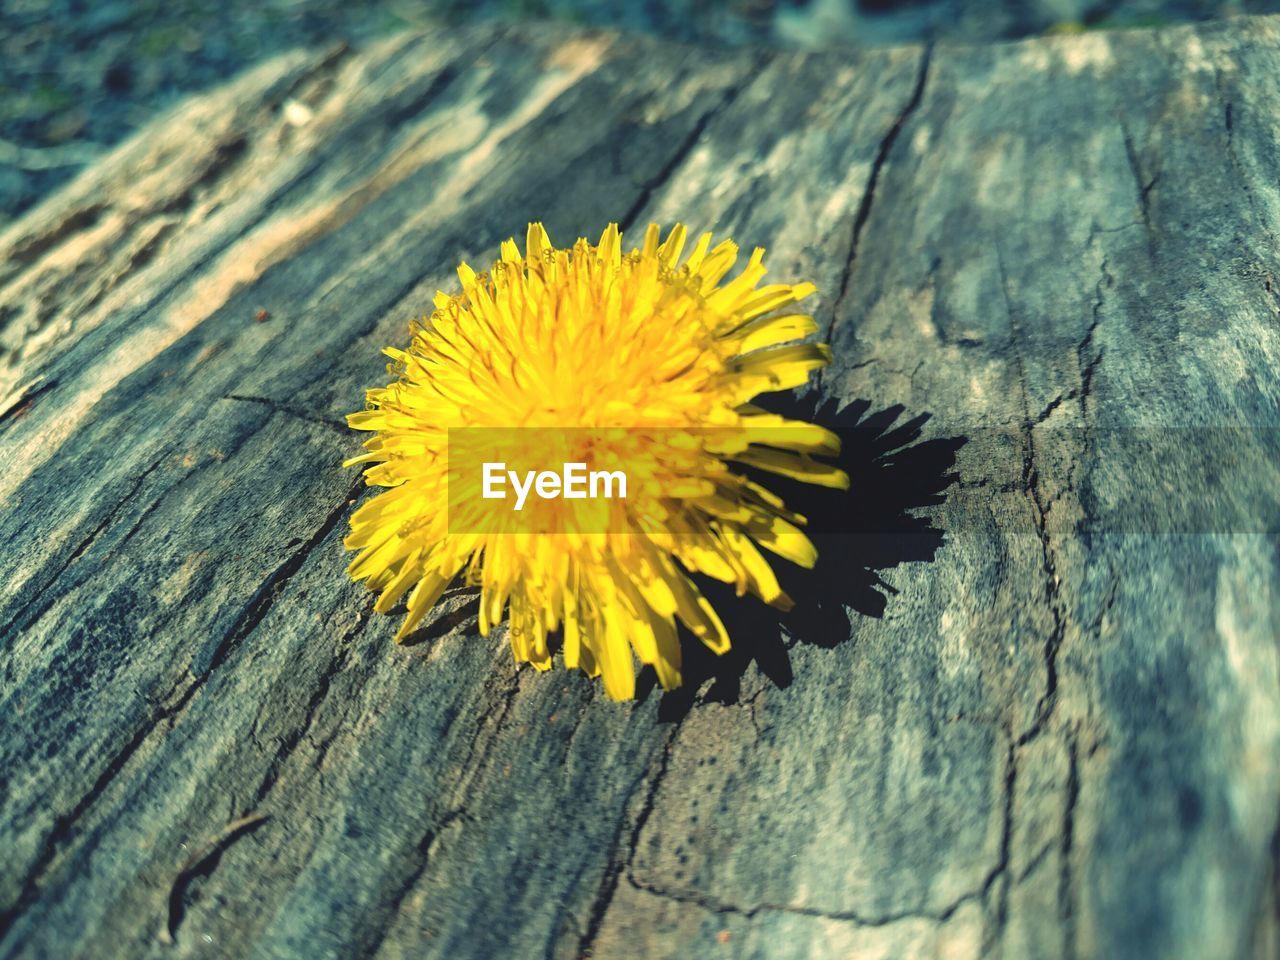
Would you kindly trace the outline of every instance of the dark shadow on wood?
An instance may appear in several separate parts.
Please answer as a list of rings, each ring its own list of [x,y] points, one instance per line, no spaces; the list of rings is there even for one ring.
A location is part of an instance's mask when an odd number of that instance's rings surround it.
[[[871,402],[859,399],[838,410],[834,399],[822,403],[816,393],[803,398],[777,397],[760,404],[781,415],[820,423],[842,436],[842,452],[837,461],[852,480],[848,491],[831,490],[763,475],[759,478],[809,521],[808,531],[820,554],[815,570],[803,570],[779,558],[770,558],[781,585],[796,603],[790,612],[779,611],[752,597],[737,598],[729,586],[701,578],[699,584],[721,616],[733,642],[732,650],[719,657],[686,635],[682,687],[664,694],[659,707],[659,719],[678,722],[699,701],[737,703],[743,676],[752,662],[780,689],[794,680],[788,650],[798,642],[829,648],[849,640],[854,613],[881,619],[893,589],[880,574],[903,563],[931,561],[944,541],[944,532],[916,511],[943,503],[946,489],[959,478],[952,468],[965,436],[919,440],[930,413],[899,421],[907,411],[899,404],[871,413]],[[638,697],[643,700],[654,688],[657,678],[648,667],[638,680]],[[712,685],[700,698],[698,694],[708,680]]]
[[[413,631],[402,642],[402,646],[413,647],[431,640],[441,639],[459,627],[475,627],[478,634],[478,616],[480,604],[480,591],[478,587],[467,586],[453,589],[443,594],[442,601],[452,598],[468,597],[461,605],[451,610],[445,609]],[[394,609],[397,615],[403,614],[406,608],[403,601]]]

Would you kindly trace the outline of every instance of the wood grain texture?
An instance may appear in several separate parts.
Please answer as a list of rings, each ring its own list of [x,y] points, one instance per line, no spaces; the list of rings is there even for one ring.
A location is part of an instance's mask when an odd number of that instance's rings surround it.
[[[491,28],[401,37],[369,50],[296,53],[181,107],[0,235],[0,534],[7,575],[0,583],[0,956],[473,957],[1277,957],[1276,866],[1280,795],[1280,250],[1280,21],[1258,18],[1196,29],[1083,35],[1000,46],[830,55],[705,51],[604,34]],[[691,689],[618,706],[581,674],[517,672],[501,638],[477,639],[472,596],[455,590],[407,649],[345,573],[341,537],[363,486],[340,462],[359,448],[342,420],[385,375],[380,347],[399,342],[461,258],[481,262],[533,218],[559,240],[676,219],[770,248],[772,275],[815,280],[837,360],[800,404],[846,429],[854,498],[805,505],[838,519],[788,618],[734,605],[735,652],[691,663]]]

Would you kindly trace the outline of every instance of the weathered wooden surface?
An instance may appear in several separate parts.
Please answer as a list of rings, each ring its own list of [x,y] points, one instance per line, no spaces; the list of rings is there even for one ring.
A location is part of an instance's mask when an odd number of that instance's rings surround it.
[[[182,108],[0,236],[0,454],[3,665],[0,715],[2,956],[879,957],[1275,957],[1280,950],[1275,879],[1280,757],[1278,513],[1280,22],[1257,20],[1196,30],[1088,35],[998,47],[830,56],[704,52],[594,34],[473,32],[406,37],[372,50],[290,55]],[[481,261],[530,219],[545,219],[554,239],[677,218],[770,247],[774,274],[815,279],[838,358],[819,383],[829,422],[862,423],[846,459],[855,479],[854,517],[911,534],[830,537],[790,619],[739,608],[736,652],[701,691],[617,706],[583,675],[516,672],[501,640],[478,641],[466,592],[456,593],[413,648],[389,643],[398,619],[371,616],[371,597],[345,578],[341,541],[359,477],[337,464],[359,446],[340,421],[384,375],[380,346],[398,342],[461,257]]]

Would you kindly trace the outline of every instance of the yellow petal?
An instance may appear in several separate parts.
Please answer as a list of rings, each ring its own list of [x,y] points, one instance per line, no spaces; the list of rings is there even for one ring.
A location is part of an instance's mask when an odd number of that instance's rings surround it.
[[[753,448],[733,458],[738,462],[773,473],[820,486],[844,490],[849,488],[849,478],[842,470],[831,464],[786,451],[763,448]]]

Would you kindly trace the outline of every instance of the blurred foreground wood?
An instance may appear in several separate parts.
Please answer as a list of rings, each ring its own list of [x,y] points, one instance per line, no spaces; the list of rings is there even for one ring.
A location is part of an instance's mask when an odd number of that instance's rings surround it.
[[[1280,22],[1248,19],[1201,29],[1094,34],[996,47],[820,55],[714,53],[592,33],[494,29],[403,37],[371,50],[291,54],[180,108],[0,236],[0,544],[0,955],[7,957],[1110,957],[1262,958],[1280,953],[1275,875],[1280,804],[1280,549],[1278,545],[1280,354]],[[618,219],[634,241],[646,222],[679,220],[769,248],[772,276],[815,279],[838,360],[802,403],[848,431],[853,499],[800,504],[806,513],[843,516],[789,618],[734,602],[734,654],[693,659],[691,690],[618,706],[581,674],[516,672],[502,638],[477,639],[472,596],[457,590],[408,649],[389,642],[398,620],[371,614],[372,597],[346,579],[341,537],[363,486],[338,463],[359,448],[342,420],[385,375],[381,346],[399,343],[461,258],[482,264],[536,218],[563,244]]]

